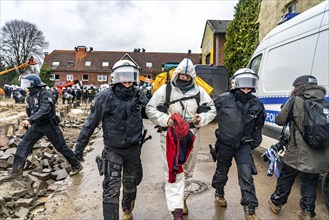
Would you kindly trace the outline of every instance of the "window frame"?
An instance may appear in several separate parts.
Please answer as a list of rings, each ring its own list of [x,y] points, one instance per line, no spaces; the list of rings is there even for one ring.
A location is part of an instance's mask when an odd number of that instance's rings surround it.
[[[88,74],[86,75],[82,75],[82,81],[89,81],[89,75]],[[84,79],[85,76],[87,76],[87,79]]]
[[[108,78],[108,76],[106,75],[97,75],[97,81],[102,82],[107,82]]]
[[[73,74],[67,74],[66,77],[66,81],[73,81],[74,77]],[[70,79],[69,80],[69,78],[70,78]]]

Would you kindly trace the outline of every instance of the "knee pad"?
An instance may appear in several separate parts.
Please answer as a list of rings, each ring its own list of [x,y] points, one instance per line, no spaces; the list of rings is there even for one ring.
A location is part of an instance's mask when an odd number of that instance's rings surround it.
[[[107,161],[107,175],[111,177],[112,178],[118,178],[120,179],[121,177],[122,165],[117,164],[110,161]]]

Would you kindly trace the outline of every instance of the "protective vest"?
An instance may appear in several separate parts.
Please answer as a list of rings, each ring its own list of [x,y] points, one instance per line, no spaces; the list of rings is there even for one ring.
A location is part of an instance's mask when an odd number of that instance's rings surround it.
[[[125,101],[118,98],[115,96],[112,86],[109,89],[99,92],[95,98],[91,106],[91,110],[87,120],[86,120],[78,138],[77,147],[83,149],[87,145],[88,141],[94,130],[102,120],[104,144],[106,147],[117,148],[126,148],[139,143],[142,137],[142,129],[143,125],[142,114],[142,107],[145,107],[147,100],[146,96],[142,91],[138,90],[130,100]]]
[[[29,121],[32,123],[39,123],[49,119],[56,115],[56,112],[54,104],[55,102],[51,93],[51,92],[45,89],[39,89],[39,90],[27,97],[27,101],[28,107],[26,110],[27,114],[29,117]]]
[[[260,100],[255,96],[250,99],[245,103],[235,100],[234,93],[230,92],[225,92],[215,101],[215,105],[217,110],[218,124],[218,128],[215,133],[218,141],[223,144],[228,145],[234,148],[238,148],[241,144],[250,143],[252,148],[259,146],[262,139],[261,136],[261,130],[264,124],[264,107]]]

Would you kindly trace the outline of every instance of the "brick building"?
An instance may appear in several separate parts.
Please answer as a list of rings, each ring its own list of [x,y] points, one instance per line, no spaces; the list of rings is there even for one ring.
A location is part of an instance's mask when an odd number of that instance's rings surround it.
[[[116,51],[94,51],[93,48],[88,48],[84,46],[79,46],[71,50],[55,50],[45,56],[44,63],[45,67],[53,69],[53,79],[56,85],[65,84],[67,81],[80,80],[83,85],[93,85],[97,86],[110,82],[110,71],[113,65],[118,61],[122,59],[128,59],[135,63],[140,69],[142,75],[148,78],[154,79],[157,74],[161,72],[165,63],[178,63],[185,58],[188,57],[192,60],[194,64],[200,64],[201,60],[201,54],[191,53],[192,54],[182,53],[169,53],[147,52],[143,49],[136,49],[132,52]]]

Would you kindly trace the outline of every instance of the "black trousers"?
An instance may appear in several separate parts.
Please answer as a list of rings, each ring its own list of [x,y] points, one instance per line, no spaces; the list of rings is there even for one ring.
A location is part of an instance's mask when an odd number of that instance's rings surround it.
[[[217,155],[217,165],[215,173],[212,180],[212,187],[217,189],[224,188],[227,182],[228,178],[228,173],[230,168],[232,164],[232,159],[234,158],[236,162],[238,171],[238,177],[241,193],[242,198],[240,204],[244,206],[249,205],[254,207],[258,207],[258,200],[256,196],[255,188],[253,179],[252,174],[252,168],[253,162],[251,153],[251,147],[247,144],[235,149],[227,145],[221,144],[217,141],[216,145]]]
[[[34,145],[37,141],[45,135],[48,139],[53,145],[58,152],[62,154],[72,167],[79,167],[79,162],[74,153],[67,145],[64,139],[63,133],[58,126],[53,125],[49,122],[50,123],[45,123],[41,125],[34,124],[31,128],[27,130],[18,145],[14,159],[13,167],[13,171],[19,169],[23,168],[26,159],[29,153],[31,152]]]
[[[274,192],[271,196],[271,200],[275,205],[280,206],[284,205],[287,201],[296,177],[300,172],[301,182],[300,192],[301,196],[300,203],[300,208],[305,211],[309,213],[313,216],[315,216],[315,203],[317,195],[317,188],[318,182],[320,175],[318,174],[307,173],[301,172],[283,163],[282,170],[277,182],[276,188]]]
[[[141,150],[139,144],[135,145],[125,149],[117,149],[105,148],[103,155],[106,159],[107,167],[103,183],[103,215],[105,220],[114,220],[119,219],[119,202],[121,183],[121,181],[123,186],[122,207],[123,211],[128,212],[133,210],[136,197],[137,193],[137,187],[140,183],[142,179],[142,167],[140,157]]]

